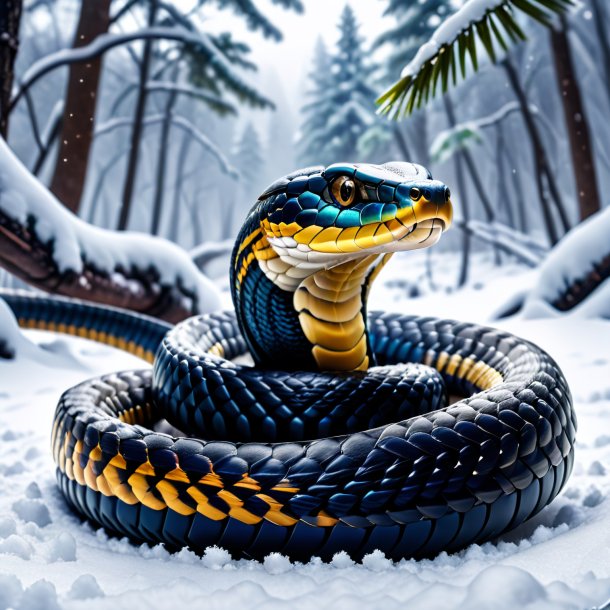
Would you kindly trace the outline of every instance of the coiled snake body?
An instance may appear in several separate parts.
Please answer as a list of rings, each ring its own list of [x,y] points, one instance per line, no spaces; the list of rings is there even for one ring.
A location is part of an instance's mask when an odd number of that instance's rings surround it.
[[[55,298],[5,295],[22,326],[70,332],[118,346],[153,361],[155,369],[115,374],[83,383],[63,394],[55,414],[52,443],[59,485],[69,504],[80,514],[109,531],[139,541],[201,551],[215,543],[238,556],[259,558],[276,551],[300,560],[346,551],[356,559],[378,548],[392,558],[429,556],[493,538],[536,514],[558,494],[572,470],[575,423],[568,386],[556,363],[538,347],[504,332],[467,323],[396,314],[365,312],[369,285],[392,252],[425,247],[436,242],[451,221],[450,193],[418,165],[394,162],[383,166],[342,164],[301,170],[271,185],[252,209],[237,239],[231,262],[231,286],[236,312],[194,317],[174,327],[136,314]],[[190,437],[174,437],[151,429],[163,416]],[[232,362],[247,351],[255,358],[255,368]],[[447,407],[446,394],[466,397]]]

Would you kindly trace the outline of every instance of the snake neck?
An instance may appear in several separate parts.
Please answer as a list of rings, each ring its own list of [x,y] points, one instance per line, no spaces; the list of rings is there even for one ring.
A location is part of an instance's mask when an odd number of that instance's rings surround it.
[[[256,364],[260,366],[297,370],[325,370],[342,371],[365,370],[374,363],[366,325],[366,305],[369,286],[383,265],[392,255],[372,255],[347,261],[329,269],[305,270],[286,263],[269,243],[258,222],[250,222],[245,225],[238,238],[231,261],[231,290],[238,322]]]
[[[366,308],[369,287],[373,279],[391,255],[382,256],[372,255],[348,261],[328,269],[320,270],[302,281],[294,293],[294,306],[303,333],[311,345],[311,351],[318,368],[322,370],[344,371],[367,370],[375,361],[368,338]]]

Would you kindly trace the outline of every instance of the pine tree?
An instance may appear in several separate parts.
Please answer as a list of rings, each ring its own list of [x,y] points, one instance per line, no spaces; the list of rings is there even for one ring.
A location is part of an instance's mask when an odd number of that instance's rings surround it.
[[[314,88],[309,96],[311,101],[304,109],[306,118],[301,130],[301,152],[303,160],[313,164],[355,160],[358,156],[358,146],[360,138],[377,120],[374,102],[376,93],[371,84],[374,67],[366,61],[363,41],[358,31],[359,27],[354,12],[347,4],[341,15],[339,26],[340,35],[336,50],[329,63],[319,45],[316,56],[314,72],[310,75],[314,82]]]

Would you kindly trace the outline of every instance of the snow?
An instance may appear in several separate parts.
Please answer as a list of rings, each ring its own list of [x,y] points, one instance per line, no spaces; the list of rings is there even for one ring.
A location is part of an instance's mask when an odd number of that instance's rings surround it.
[[[218,292],[214,284],[200,273],[184,250],[168,241],[138,233],[118,233],[92,226],[72,214],[36,179],[28,171],[12,152],[4,140],[0,139],[0,211],[23,225],[27,225],[28,218],[34,216],[37,220],[35,227],[38,238],[43,242],[53,241],[53,257],[60,272],[81,272],[86,261],[94,261],[98,269],[115,275],[118,268],[129,269],[136,267],[142,269],[155,268],[160,273],[160,283],[168,285],[181,284],[189,291],[196,295],[199,312],[211,312],[219,306]]]
[[[345,553],[338,553],[328,565],[315,558],[307,564],[293,563],[279,554],[271,554],[262,562],[234,561],[225,550],[212,547],[201,558],[187,550],[171,555],[161,547],[137,546],[95,530],[68,511],[56,486],[48,439],[54,405],[63,389],[93,375],[146,365],[134,357],[81,339],[63,338],[28,330],[29,353],[19,351],[16,361],[0,361],[0,568],[0,608],[85,610],[183,607],[275,609],[289,606],[296,610],[313,608],[456,609],[575,609],[601,607],[610,599],[610,353],[610,321],[561,316],[542,320],[515,318],[500,321],[499,326],[538,343],[558,361],[571,384],[579,425],[574,472],[561,496],[531,521],[494,542],[430,560],[391,562],[377,551],[356,565]],[[382,309],[486,322],[507,296],[532,287],[537,274],[517,264],[496,268],[488,256],[474,254],[471,283],[463,290],[453,291],[460,259],[453,254],[434,253],[434,291],[425,277],[425,252],[395,257],[381,273],[371,292],[371,309]],[[420,296],[408,299],[410,285],[421,285]],[[16,463],[23,465],[21,474],[6,474]],[[46,358],[54,353],[54,368]]]
[[[27,523],[28,522],[34,523],[40,527],[45,527],[51,523],[51,518],[47,506],[40,500],[33,500],[24,498],[16,501],[12,506],[13,512],[22,520]]]
[[[93,57],[97,57],[112,48],[138,40],[155,39],[175,40],[196,47],[216,69],[222,72],[223,76],[230,82],[241,85],[240,79],[236,76],[231,65],[209,36],[202,32],[195,32],[179,27],[157,26],[155,27],[143,28],[135,32],[117,33],[108,33],[97,36],[91,43],[77,48],[66,48],[46,55],[34,63],[26,70],[21,79],[21,84],[11,103],[14,105],[29,88],[42,77],[60,66],[84,61]]]

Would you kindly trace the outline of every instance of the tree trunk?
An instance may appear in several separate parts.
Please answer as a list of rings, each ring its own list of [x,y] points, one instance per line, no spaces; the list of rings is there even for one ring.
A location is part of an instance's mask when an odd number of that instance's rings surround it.
[[[177,165],[175,174],[176,176],[173,192],[173,217],[169,232],[169,239],[184,246],[184,241],[179,238],[182,207],[185,205],[182,199],[181,195],[184,182],[184,174],[187,164],[189,150],[193,141],[189,135],[185,135],[183,139],[177,161]]]
[[[62,121],[62,117],[58,115],[53,119],[53,122],[50,126],[46,134],[47,138],[42,142],[42,146],[39,151],[33,166],[32,173],[36,176],[38,176],[42,170],[44,165],[53,146],[59,135]]]
[[[0,136],[6,139],[8,132],[8,121],[14,74],[14,64],[19,44],[19,28],[22,6],[22,0],[1,0],[0,5]]]
[[[411,116],[408,122],[410,129],[404,133],[409,133],[411,140],[414,157],[408,160],[420,164],[429,168],[430,162],[429,148],[430,144],[428,124],[428,109],[422,108]]]
[[[460,197],[460,207],[462,211],[463,220],[466,225],[470,220],[470,213],[469,204],[464,176],[464,164],[463,151],[458,151],[455,156],[456,176],[456,183]],[[462,255],[458,283],[458,287],[464,286],[468,279],[468,273],[470,264],[471,246],[471,237],[469,232],[465,230],[462,233]],[[446,112],[450,128],[454,128],[456,124],[455,112],[449,94],[443,97]]]
[[[152,39],[147,39],[144,44],[143,56],[141,61],[138,94],[134,116],[134,122],[131,137],[130,150],[123,191],[122,202],[117,230],[125,230],[128,226],[136,180],[140,141],[142,135],[147,95],[146,87],[149,76],[153,43]],[[150,0],[148,26],[152,27],[155,23],[158,6],[157,0]]]
[[[495,221],[495,214],[493,206],[488,196],[488,190],[484,185],[476,164],[473,157],[468,149],[463,149],[455,153],[462,157],[465,166],[471,177],[484,209],[485,215],[489,223]],[[449,123],[450,128],[454,128],[457,123],[452,101],[449,95],[445,95],[443,98],[445,101],[445,108]]]
[[[127,150],[123,149],[118,151],[117,151],[110,161],[98,171],[95,185],[92,191],[91,200],[86,220],[91,224],[97,224],[102,227],[110,229],[112,223],[100,221],[96,223],[96,217],[98,210],[99,204],[104,188],[104,184],[109,173],[125,154]],[[104,216],[108,217],[108,213]],[[104,205],[103,200],[101,205]]]
[[[597,180],[589,128],[586,113],[576,75],[568,39],[568,26],[566,18],[561,16],[561,29],[552,29],[550,35],[558,86],[568,132],[573,169],[579,206],[579,215],[581,221],[587,218],[600,210],[600,200],[597,185]]]
[[[184,204],[187,203],[189,210],[191,219],[193,244],[196,245],[203,243],[204,239],[204,232],[202,224],[202,218],[206,215],[202,213],[202,209],[198,202],[190,200],[188,204],[185,199]]]
[[[522,117],[532,146],[536,180],[544,221],[549,239],[552,245],[556,244],[559,239],[559,235],[555,226],[549,199],[544,183],[545,177],[550,191],[557,196],[558,190],[555,184],[543,143],[528,103],[526,95],[521,84],[516,70],[509,60],[504,60],[501,64],[505,70],[510,85],[519,104]],[[561,201],[553,195],[552,200],[555,206],[565,233],[570,229],[566,213]]]
[[[175,104],[177,96],[177,92],[173,90],[167,95],[167,99],[162,126],[158,153],[156,186],[153,207],[151,230],[151,234],[155,235],[159,234],[165,189],[166,168],[167,164],[169,148],[169,137],[173,113],[173,108]],[[178,70],[176,68],[172,81],[176,82]]]
[[[525,197],[523,191],[520,175],[516,163],[509,146],[505,146],[503,151],[506,165],[507,168],[512,177],[512,181],[514,189],[517,213],[519,221],[517,228],[523,233],[528,233],[528,223],[525,205]],[[503,139],[504,137],[504,128],[500,125],[500,131],[502,134]]]
[[[102,61],[101,56],[81,63],[72,63],[69,71],[63,121],[59,141],[59,148],[50,189],[64,205],[74,213],[78,213],[85,182],[90,152],[92,144],[97,96],[101,73]],[[110,0],[82,0],[80,15],[73,44],[74,49],[87,45],[99,36],[107,32],[110,24]]]
[[[505,155],[505,151],[506,145],[501,125],[498,125],[496,129],[496,154],[495,165],[497,173],[497,201],[500,208],[506,209],[506,221],[509,227],[516,228],[515,216],[510,195],[510,190],[507,186],[507,182],[505,173],[503,160]]]
[[[610,42],[608,37],[607,20],[604,7],[608,0],[591,0],[591,8],[593,16],[592,20],[595,25],[600,48],[602,55],[601,67],[604,71],[606,92],[610,103]]]

